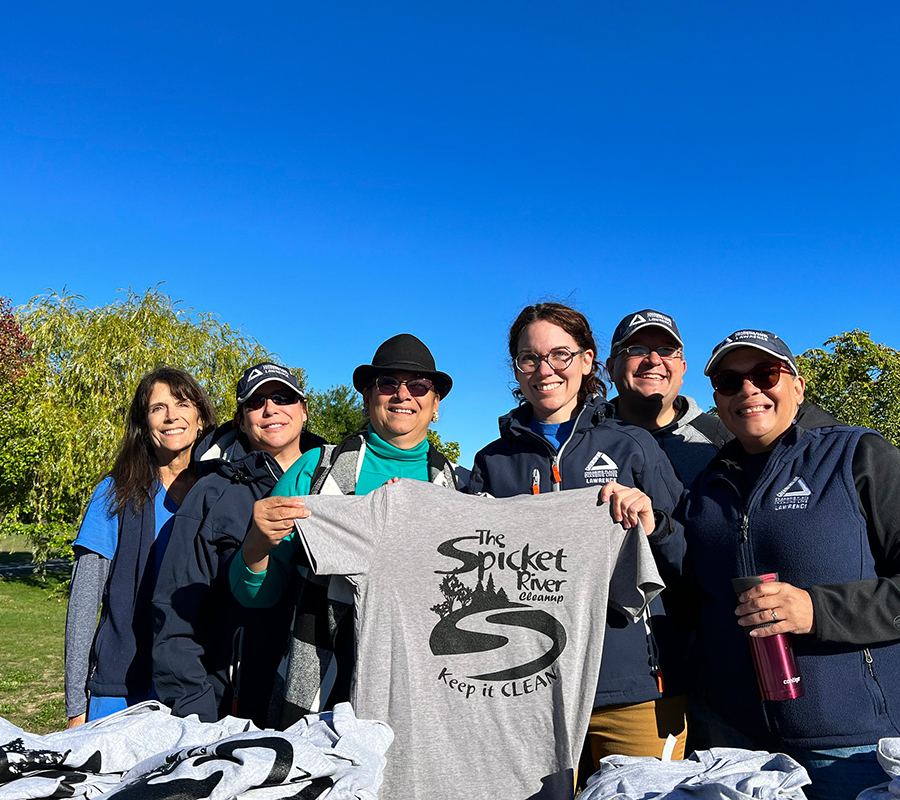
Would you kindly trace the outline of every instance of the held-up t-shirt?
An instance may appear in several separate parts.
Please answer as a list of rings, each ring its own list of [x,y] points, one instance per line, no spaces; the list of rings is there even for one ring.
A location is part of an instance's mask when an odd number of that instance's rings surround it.
[[[347,575],[356,592],[358,659],[351,701],[359,718],[386,721],[396,733],[385,772],[384,797],[462,799],[493,797],[515,800],[573,797],[574,771],[588,724],[600,663],[608,602],[634,619],[663,587],[642,530],[627,531],[612,521],[608,506],[599,506],[597,488],[499,499],[452,493],[424,482],[403,480],[363,496],[318,496],[305,498],[312,516],[296,522],[307,557],[316,573]]]

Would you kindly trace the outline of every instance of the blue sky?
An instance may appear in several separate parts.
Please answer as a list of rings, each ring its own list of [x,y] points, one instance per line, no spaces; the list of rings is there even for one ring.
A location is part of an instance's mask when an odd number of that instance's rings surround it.
[[[107,303],[123,286],[141,290],[164,280],[163,290],[196,310],[213,311],[308,373],[314,387],[344,383],[386,337],[405,330],[424,338],[457,385],[442,407],[441,436],[462,443],[464,464],[496,434],[496,418],[512,406],[505,342],[507,328],[524,304],[550,298],[571,302],[590,318],[603,350],[619,318],[647,306],[676,315],[688,347],[687,391],[706,407],[712,397],[701,368],[713,344],[738,327],[776,330],[798,353],[857,326],[900,348],[900,200],[899,5],[888,2],[674,2],[448,3],[296,3],[20,4],[6,8],[0,36],[0,292],[20,305],[38,293],[67,287],[93,305]]]

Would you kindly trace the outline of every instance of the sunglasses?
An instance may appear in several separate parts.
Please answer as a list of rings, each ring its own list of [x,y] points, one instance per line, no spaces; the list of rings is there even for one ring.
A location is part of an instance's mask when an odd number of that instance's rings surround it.
[[[243,403],[243,407],[250,411],[256,411],[264,407],[269,399],[276,405],[285,406],[295,404],[299,402],[300,398],[296,393],[289,393],[277,392],[268,395],[260,394],[255,394]]]
[[[387,396],[393,395],[397,393],[402,385],[406,385],[407,390],[412,397],[423,397],[432,389],[434,384],[431,380],[423,378],[417,378],[406,381],[402,381],[387,375],[383,375],[375,378],[374,384],[380,394]]]
[[[768,364],[758,366],[748,372],[744,373],[733,370],[725,370],[716,374],[711,377],[712,387],[722,396],[732,396],[738,393],[741,389],[745,380],[749,380],[754,386],[761,390],[768,390],[774,388],[779,382],[781,373],[794,375],[792,371],[779,364]]]

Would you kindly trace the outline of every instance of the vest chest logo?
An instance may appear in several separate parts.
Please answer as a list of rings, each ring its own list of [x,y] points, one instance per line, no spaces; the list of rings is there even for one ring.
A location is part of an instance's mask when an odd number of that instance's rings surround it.
[[[584,478],[586,484],[604,484],[618,479],[618,466],[609,456],[599,450],[585,467]]]
[[[811,491],[803,479],[799,476],[795,476],[775,495],[774,506],[775,511],[788,510],[801,510],[807,508],[811,495]]]

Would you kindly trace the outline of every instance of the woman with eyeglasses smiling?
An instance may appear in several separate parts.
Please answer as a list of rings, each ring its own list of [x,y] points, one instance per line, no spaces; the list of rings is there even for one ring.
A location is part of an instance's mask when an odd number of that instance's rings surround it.
[[[871,430],[841,426],[807,428],[797,419],[806,386],[786,342],[767,330],[739,330],[717,345],[704,371],[711,379],[718,414],[735,437],[697,478],[679,512],[684,521],[699,607],[697,680],[709,710],[704,745],[776,750],[788,753],[806,768],[814,782],[803,790],[809,798],[848,798],[885,779],[874,753],[879,738],[900,736],[900,499],[895,480],[900,473],[900,451]],[[789,633],[799,666],[802,696],[787,700],[761,700],[746,634],[757,639]],[[774,577],[736,595],[730,582],[734,578],[765,575]]]
[[[680,529],[670,521],[682,487],[665,455],[648,432],[615,419],[613,409],[605,400],[606,387],[601,378],[596,345],[590,325],[580,312],[559,303],[542,303],[524,308],[510,328],[508,342],[519,406],[500,419],[500,438],[477,453],[467,491],[504,497],[597,486],[604,501],[610,501],[616,519],[633,528],[639,518],[655,550],[663,551],[681,541]],[[610,611],[605,635],[603,659],[588,736],[594,769],[603,756],[614,754],[661,757],[669,734],[678,737],[675,758],[683,758],[686,729],[679,647],[659,597],[642,623],[630,623],[618,611]]]
[[[268,361],[247,368],[236,386],[236,415],[200,442],[196,457],[202,476],[176,515],[170,545],[161,566],[153,598],[154,622],[153,662],[155,687],[161,699],[179,716],[198,715],[202,721],[213,722],[228,714],[253,719],[258,725],[265,725],[277,667],[285,642],[290,609],[286,603],[271,611],[251,611],[235,602],[227,585],[227,562],[241,546],[251,521],[254,502],[268,495],[279,479],[304,453],[326,443],[322,438],[306,430],[307,402],[299,381],[288,369]]]
[[[296,608],[279,716],[271,722],[285,728],[307,713],[329,709],[336,703],[349,699],[355,656],[352,584],[342,576],[314,577],[296,556],[301,544],[293,532],[293,520],[304,506],[300,496],[314,494],[366,494],[398,477],[426,481],[454,489],[458,488],[453,465],[426,440],[430,424],[437,421],[439,405],[452,389],[452,377],[436,369],[434,358],[426,345],[413,335],[404,333],[390,338],[379,346],[370,364],[359,365],[353,373],[353,384],[362,395],[368,421],[364,430],[334,446],[328,446],[303,455],[280,480],[269,498],[256,503],[253,523],[239,556],[232,561],[230,577],[233,594],[243,604],[252,608],[267,608],[290,594],[296,599]]]

